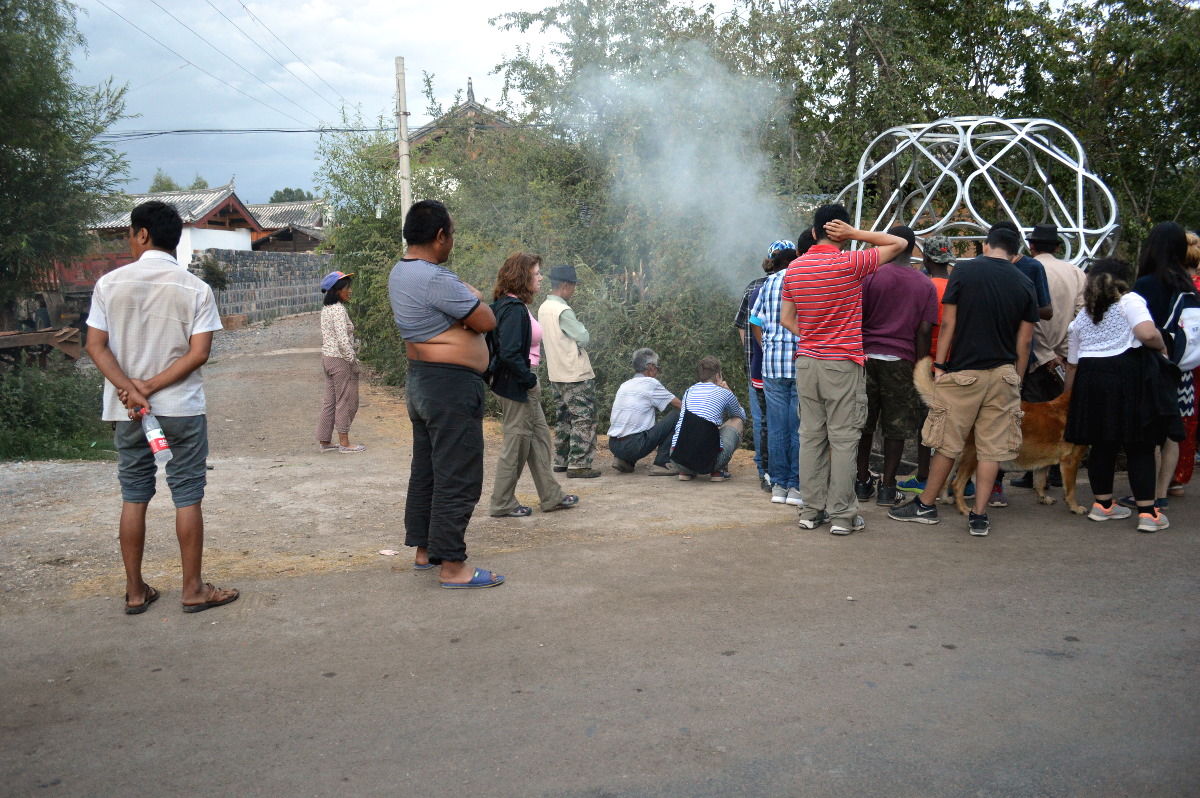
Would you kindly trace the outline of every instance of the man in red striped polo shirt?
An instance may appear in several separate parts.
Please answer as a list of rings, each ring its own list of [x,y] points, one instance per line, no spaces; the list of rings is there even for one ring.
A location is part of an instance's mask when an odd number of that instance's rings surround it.
[[[779,322],[798,337],[795,365],[800,417],[800,488],[804,504],[800,512],[799,527],[812,530],[831,520],[831,534],[844,535],[865,528],[853,487],[858,442],[867,417],[865,358],[862,342],[862,280],[907,248],[904,239],[887,233],[858,230],[849,223],[849,213],[843,205],[837,204],[821,206],[815,214],[812,232],[818,243],[789,265],[784,280]],[[871,249],[843,253],[840,244],[850,239],[873,245]]]

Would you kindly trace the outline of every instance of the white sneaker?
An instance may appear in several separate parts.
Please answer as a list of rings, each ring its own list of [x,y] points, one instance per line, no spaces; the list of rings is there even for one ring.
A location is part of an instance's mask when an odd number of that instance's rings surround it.
[[[788,496],[788,491],[782,486],[777,484],[772,486],[771,502],[774,503],[782,504],[786,503]]]
[[[786,504],[798,507],[803,507],[804,503],[801,497],[799,490],[795,488],[789,488],[786,494]]]
[[[831,527],[830,531],[832,535],[843,536],[866,529],[866,524],[865,519],[860,515],[855,515],[849,524],[843,521],[835,522]]]
[[[1114,500],[1110,508],[1106,509],[1097,502],[1094,503],[1087,517],[1091,520],[1099,522],[1109,520],[1129,518],[1132,514],[1131,510],[1118,504]]]
[[[1156,516],[1146,513],[1139,514],[1139,521],[1137,529],[1140,532],[1152,533],[1169,528],[1169,521],[1166,516],[1160,511]]]

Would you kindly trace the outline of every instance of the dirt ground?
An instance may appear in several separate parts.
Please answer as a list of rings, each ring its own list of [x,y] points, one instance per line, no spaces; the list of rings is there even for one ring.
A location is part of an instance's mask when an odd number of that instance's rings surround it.
[[[604,448],[597,461],[604,478],[563,482],[583,499],[578,509],[503,521],[477,513],[467,536],[472,562],[508,575],[505,586],[485,591],[441,591],[434,573],[414,571],[401,534],[410,431],[397,391],[367,385],[352,437],[370,447],[363,455],[316,454],[313,433],[322,385],[314,315],[220,335],[206,372],[211,442],[206,574],[214,582],[243,589],[238,603],[198,615],[181,613],[171,505],[164,484],[151,508],[146,574],[164,597],[144,615],[123,615],[115,463],[0,463],[0,795],[205,794],[247,796],[670,796],[1096,796],[1200,794],[1200,529],[1197,498],[1173,499],[1170,531],[1142,536],[1131,521],[1095,524],[1014,488],[987,538],[969,537],[965,521],[946,508],[938,527],[893,522],[873,502],[862,506],[868,529],[845,538],[796,528],[794,510],[775,505],[759,490],[749,452],[739,452],[725,484],[616,474]],[[495,463],[499,425],[489,421],[488,464]],[[518,491],[526,505],[535,503],[531,482]]]
[[[397,567],[407,567],[409,551],[403,547],[402,517],[411,451],[411,432],[401,390],[364,381],[351,439],[368,445],[363,454],[317,453],[313,436],[323,388],[316,314],[307,314],[217,335],[213,357],[204,369],[208,407],[211,467],[205,503],[206,535],[205,574],[216,583],[234,585],[265,576],[350,571],[374,563],[383,549],[399,550]],[[582,500],[576,509],[521,519],[492,519],[485,514],[500,437],[497,419],[484,422],[488,445],[483,498],[468,532],[469,556],[485,566],[489,554],[571,542],[626,539],[794,521],[794,510],[770,504],[758,488],[750,451],[739,451],[730,467],[735,479],[719,484],[647,477],[645,460],[633,475],[617,474],[602,436],[596,463],[605,476],[589,480],[560,480]],[[120,503],[114,462],[23,462],[0,464],[0,500],[8,507],[0,533],[0,609],[96,595],[119,599],[124,589],[115,533]],[[160,473],[158,494],[150,506],[145,571],[148,582],[169,584],[179,576],[169,491]],[[536,508],[536,492],[527,472],[518,487],[518,499]]]

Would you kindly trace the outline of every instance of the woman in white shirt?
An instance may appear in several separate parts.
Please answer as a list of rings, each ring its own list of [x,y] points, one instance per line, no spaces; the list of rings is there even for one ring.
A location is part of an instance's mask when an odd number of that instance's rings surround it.
[[[325,294],[321,317],[322,345],[322,364],[326,382],[322,408],[317,425],[317,440],[321,451],[337,451],[343,453],[357,453],[366,450],[364,445],[352,445],[349,438],[349,429],[359,407],[359,394],[358,389],[360,370],[354,344],[354,326],[345,307],[352,294],[351,281],[353,275],[335,271],[322,278],[321,289]],[[334,431],[338,432],[339,442],[334,444],[331,437]]]
[[[1088,471],[1095,502],[1088,516],[1093,521],[1128,518],[1132,511],[1113,502],[1113,484],[1117,453],[1125,450],[1130,484],[1139,514],[1139,531],[1153,532],[1167,527],[1166,516],[1157,511],[1154,504],[1156,474],[1155,447],[1165,434],[1165,423],[1157,412],[1154,393],[1158,366],[1151,351],[1164,352],[1165,345],[1142,296],[1130,291],[1131,267],[1125,262],[1111,257],[1094,262],[1089,269],[1083,308],[1069,326],[1069,342],[1067,390],[1072,391],[1064,440],[1091,446]]]

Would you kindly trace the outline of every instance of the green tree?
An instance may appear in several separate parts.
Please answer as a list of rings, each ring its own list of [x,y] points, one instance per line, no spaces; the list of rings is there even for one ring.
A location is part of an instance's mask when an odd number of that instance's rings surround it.
[[[74,5],[53,0],[12,0],[0,4],[0,181],[0,316],[11,312],[13,302],[28,293],[34,280],[57,262],[85,254],[89,245],[88,226],[105,208],[105,196],[115,193],[127,166],[119,152],[95,139],[122,116],[125,89],[108,83],[93,88],[76,85],[72,80],[71,52],[83,42],[75,27]]]
[[[1066,10],[1071,34],[1065,51],[1070,55],[1049,65],[1043,101],[1045,111],[1077,133],[1094,168],[1112,188],[1121,211],[1125,243],[1132,253],[1155,223],[1172,219],[1190,227],[1200,226],[1200,65],[1200,7],[1168,0],[1109,0],[1099,3],[1077,2]]]
[[[278,203],[304,201],[310,201],[315,199],[314,193],[298,188],[284,188],[274,191],[269,200],[270,203]]]
[[[208,181],[197,172],[187,190],[201,190],[208,189],[209,185]]]
[[[182,191],[183,187],[170,176],[160,167],[157,168],[148,190],[149,193],[169,192]]]

